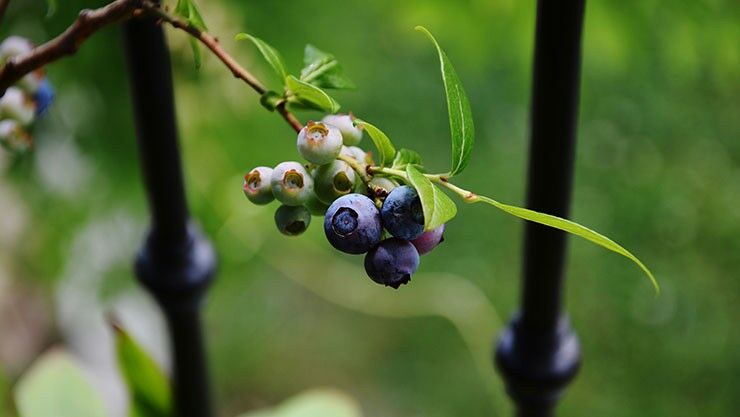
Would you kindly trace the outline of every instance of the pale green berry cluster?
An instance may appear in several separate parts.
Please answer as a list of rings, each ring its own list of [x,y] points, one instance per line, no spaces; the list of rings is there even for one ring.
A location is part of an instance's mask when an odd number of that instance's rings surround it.
[[[21,152],[30,148],[32,144],[31,137],[28,131],[36,118],[44,112],[53,99],[53,91],[42,70],[37,70],[26,75],[13,86],[8,88],[0,99],[0,145],[14,152]],[[16,36],[12,36],[5,39],[0,45],[0,65],[4,65],[12,58],[30,52],[33,48],[33,44],[27,39]]]
[[[282,204],[275,216],[276,224],[281,233],[292,236],[300,234],[308,228],[312,215],[323,216],[328,206],[338,198],[351,193],[373,195],[372,188],[386,195],[396,184],[386,178],[374,178],[367,186],[348,163],[337,158],[351,158],[363,165],[372,163],[371,155],[355,145],[359,144],[363,136],[363,130],[354,125],[353,116],[345,114],[327,116],[319,122],[311,121],[298,133],[296,146],[299,152],[307,163],[303,164],[295,161],[282,162],[273,168],[261,166],[253,169],[244,176],[243,191],[247,198],[255,204],[264,205],[276,200]]]

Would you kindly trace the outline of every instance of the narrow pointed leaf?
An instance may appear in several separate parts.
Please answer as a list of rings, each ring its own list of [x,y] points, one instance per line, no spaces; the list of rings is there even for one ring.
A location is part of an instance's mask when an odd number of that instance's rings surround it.
[[[413,165],[407,165],[406,172],[410,183],[416,190],[420,198],[423,210],[425,223],[424,230],[432,230],[444,224],[456,216],[457,211],[457,207],[450,197],[437,187]]]
[[[56,0],[48,0],[46,1],[47,5],[47,12],[46,16],[47,18],[53,16],[55,13],[58,5],[58,1]]]
[[[240,33],[235,36],[236,41],[243,40],[249,40],[253,42],[267,62],[268,62],[283,82],[288,74],[282,57],[275,48],[262,40],[246,33]]]
[[[555,216],[515,206],[505,204],[484,196],[474,196],[468,201],[475,202],[483,202],[491,205],[507,213],[523,219],[544,225],[576,235],[592,242],[609,250],[617,253],[631,260],[641,268],[647,276],[655,289],[656,293],[660,293],[660,288],[656,279],[650,270],[633,254],[623,247],[607,237],[586,227],[572,221]]]
[[[175,7],[175,14],[185,19],[192,26],[202,31],[208,30],[197,6],[195,5],[194,0],[178,0],[178,1]],[[192,38],[189,40],[194,58],[195,67],[200,69],[202,62],[202,56],[198,40]]]
[[[354,122],[357,127],[365,128],[378,151],[381,166],[387,166],[394,158],[396,154],[396,150],[391,141],[386,134],[372,124],[356,118]]]
[[[414,165],[419,169],[422,165],[422,159],[420,155],[416,152],[408,149],[403,148],[398,150],[394,159],[391,166],[394,169],[405,170],[407,165]]]
[[[354,83],[346,76],[342,67],[333,55],[320,50],[312,45],[308,44],[305,49],[304,58],[305,67],[301,71],[300,80],[307,82],[322,88],[337,89],[355,89]]]
[[[121,327],[114,324],[116,350],[119,367],[129,389],[131,417],[171,417],[171,389],[167,378],[162,370],[142,347]]]
[[[91,417],[105,417],[107,414],[99,392],[94,387],[85,372],[70,355],[61,350],[52,350],[35,361],[31,369],[23,375],[14,392],[16,406],[20,417],[54,417],[58,416]]]
[[[469,100],[459,79],[449,59],[436,40],[428,30],[420,25],[414,29],[423,33],[432,41],[436,48],[439,56],[441,71],[446,95],[452,143],[452,164],[449,176],[455,175],[463,171],[467,165],[470,158],[474,142],[474,125]]]
[[[340,106],[336,101],[320,88],[296,78],[292,75],[288,75],[285,80],[286,87],[291,91],[300,103],[315,109],[332,113],[335,113],[339,110]]]

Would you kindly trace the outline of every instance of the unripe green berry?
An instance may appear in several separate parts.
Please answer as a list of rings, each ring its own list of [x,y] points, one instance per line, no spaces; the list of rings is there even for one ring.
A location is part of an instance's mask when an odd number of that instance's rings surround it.
[[[350,114],[337,114],[333,115],[328,115],[322,119],[322,122],[336,127],[341,133],[344,145],[348,146],[357,145],[361,140],[363,136],[363,131],[361,128],[354,126],[354,117]]]
[[[294,206],[299,206],[305,204],[309,199],[313,193],[314,186],[312,177],[309,175],[304,166],[297,162],[290,162],[279,163],[273,170],[271,178],[271,186],[274,197],[285,205]]]
[[[299,132],[297,139],[297,147],[300,154],[309,162],[320,165],[326,164],[334,160],[339,155],[342,145],[342,136],[338,129],[330,125],[319,122],[309,121],[307,125]]]
[[[372,162],[370,157],[368,153],[367,153],[362,149],[356,146],[343,146],[339,154],[346,157],[352,158],[362,163],[369,164]]]
[[[373,192],[375,196],[382,197],[386,197],[392,190],[399,185],[389,178],[381,177],[373,177],[369,182],[368,186]]]
[[[2,98],[0,98],[0,115],[2,118],[11,119],[16,121],[23,126],[27,126],[34,120],[35,112],[35,105],[30,97],[20,89],[16,87],[9,87]]]
[[[32,143],[30,136],[19,123],[13,120],[4,120],[0,122],[0,145],[14,152],[22,152],[27,150],[31,147]]]
[[[243,191],[246,197],[254,204],[263,205],[267,204],[274,200],[271,184],[271,180],[273,169],[268,167],[261,166],[253,169],[244,176]]]
[[[302,234],[308,227],[311,221],[311,215],[308,209],[303,206],[294,206],[282,205],[277,210],[275,214],[275,222],[278,229],[282,234],[289,236],[296,236]]]
[[[343,161],[339,160],[335,160],[330,163],[318,167],[314,174],[315,193],[321,201],[330,204],[337,198],[352,192],[355,185],[355,173],[351,167]]]
[[[30,52],[33,48],[33,44],[28,39],[18,36],[10,36],[0,43],[0,64],[6,63],[10,58]]]
[[[323,202],[317,197],[314,192],[309,199],[305,204],[305,206],[313,216],[324,216],[329,206],[329,204]]]

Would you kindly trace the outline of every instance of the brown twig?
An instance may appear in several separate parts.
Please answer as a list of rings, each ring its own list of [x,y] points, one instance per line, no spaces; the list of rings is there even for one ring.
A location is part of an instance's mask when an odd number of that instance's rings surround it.
[[[10,59],[0,70],[0,97],[4,94],[7,89],[25,75],[65,56],[74,54],[85,40],[96,31],[111,24],[130,17],[141,4],[141,0],[115,0],[107,5],[95,10],[82,10],[73,24],[57,37],[35,48],[29,52]]]
[[[222,61],[235,77],[242,80],[260,95],[265,94],[267,90],[260,81],[247,70],[237,63],[235,59],[225,52],[216,38],[206,32],[201,30],[185,21],[167,13],[159,4],[149,1],[143,1],[142,8],[147,11],[156,16],[173,27],[185,31],[199,41],[211,51],[218,59]],[[289,125],[298,133],[304,125],[286,108],[284,104],[280,104],[276,109]]]
[[[98,30],[106,26],[132,17],[143,12],[153,16],[177,29],[184,31],[207,47],[232,73],[237,78],[242,80],[260,95],[268,91],[258,79],[235,61],[221,46],[216,38],[183,20],[168,13],[157,3],[149,0],[116,0],[96,10],[82,10],[73,25],[55,38],[35,48],[29,52],[10,59],[6,65],[0,69],[0,97],[12,85],[27,74],[65,56],[74,54],[88,37]],[[282,103],[276,109],[286,122],[298,133],[304,125]],[[1,4],[7,4],[8,0],[0,0]]]

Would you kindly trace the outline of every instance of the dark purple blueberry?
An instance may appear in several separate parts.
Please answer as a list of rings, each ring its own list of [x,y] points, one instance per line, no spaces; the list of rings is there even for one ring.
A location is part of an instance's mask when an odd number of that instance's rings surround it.
[[[54,91],[48,79],[44,78],[41,82],[38,89],[33,96],[36,106],[35,112],[37,116],[41,115],[46,112],[46,111],[53,101],[55,96]]]
[[[365,257],[364,264],[366,272],[371,279],[377,283],[392,287],[396,289],[400,286],[409,282],[412,274],[416,271],[419,265],[419,255],[416,249],[409,241],[397,238],[390,238],[383,241],[377,246],[368,252]]]
[[[424,225],[424,216],[420,199],[415,189],[409,186],[401,186],[393,189],[386,198],[381,209],[381,217],[383,222],[383,226],[395,237],[408,240],[412,240],[417,238],[423,233]]]
[[[431,251],[440,243],[444,240],[444,235],[445,226],[444,224],[436,228],[425,232],[417,238],[411,241],[411,242],[416,248],[419,254],[419,255],[423,255]]]
[[[335,200],[327,209],[324,222],[325,233],[328,240],[335,248],[345,253],[356,254],[365,253],[380,242],[382,229],[379,211],[371,199],[361,194],[354,193],[343,196]]]

